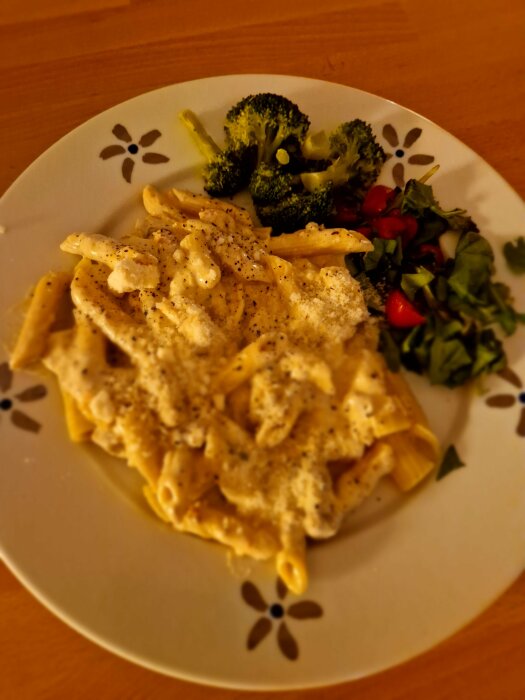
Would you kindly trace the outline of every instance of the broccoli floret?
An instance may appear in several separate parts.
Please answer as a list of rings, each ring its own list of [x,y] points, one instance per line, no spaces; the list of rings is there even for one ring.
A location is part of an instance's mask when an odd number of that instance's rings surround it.
[[[306,190],[313,191],[330,183],[335,187],[347,186],[361,195],[375,182],[386,159],[386,154],[375,138],[370,124],[358,119],[342,124],[330,134],[327,141],[318,135],[305,144],[306,150],[315,154],[318,158],[328,156],[332,161],[326,169],[320,171],[301,174],[301,179]]]
[[[245,97],[228,111],[225,121],[225,129],[227,142],[230,147],[235,148],[257,146],[257,165],[263,162],[271,163],[278,149],[291,145],[302,142],[308,130],[310,123],[309,118],[301,112],[297,105],[285,97],[271,93],[261,93]]]
[[[277,202],[266,204],[256,204],[256,212],[262,224],[271,227],[273,235],[285,232],[291,232],[304,227],[310,222],[322,223],[327,220],[331,213],[333,205],[332,188],[328,186],[311,193],[306,191],[297,193],[293,192]]]
[[[295,178],[292,174],[283,169],[281,166],[264,163],[261,163],[253,173],[250,180],[249,187],[249,191],[255,203],[263,204],[275,203],[291,194]]]
[[[230,196],[245,188],[248,183],[250,175],[250,169],[249,164],[251,160],[251,154],[247,151],[236,151],[227,149],[218,153],[204,168],[203,172],[204,182],[204,190],[213,197]]]
[[[184,110],[180,115],[181,120],[190,132],[207,162],[203,168],[204,188],[207,193],[213,196],[230,196],[241,190],[248,184],[254,155],[254,149],[246,147],[220,149],[213,139],[207,132],[197,116],[190,110]]]

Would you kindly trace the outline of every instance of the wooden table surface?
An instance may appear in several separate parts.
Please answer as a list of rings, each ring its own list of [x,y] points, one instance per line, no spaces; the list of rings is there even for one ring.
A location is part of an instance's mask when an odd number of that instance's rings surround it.
[[[525,3],[521,0],[316,0],[247,2],[243,0],[203,0],[199,3],[160,0],[0,0],[0,152],[2,160],[0,191],[4,190],[46,148],[77,125],[101,111],[128,98],[163,85],[211,75],[237,73],[285,73],[329,80],[368,90],[420,112],[460,138],[493,165],[520,194],[525,197]],[[0,563],[0,697],[4,699],[116,698],[125,699],[183,697],[189,700],[235,698],[246,694],[181,682],[144,670],[104,651],[66,627],[31,597]],[[508,700],[525,698],[525,578],[524,574],[503,597],[473,623],[437,648],[403,665],[367,679],[319,691],[286,693],[287,698],[320,697],[327,698],[429,700],[447,699]]]

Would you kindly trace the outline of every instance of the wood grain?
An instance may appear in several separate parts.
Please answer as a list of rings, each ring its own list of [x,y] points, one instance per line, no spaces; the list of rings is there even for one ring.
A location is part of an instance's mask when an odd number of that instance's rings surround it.
[[[523,125],[525,121],[525,4],[520,0],[501,2],[465,0],[339,0],[248,3],[241,1],[186,3],[168,0],[2,0],[0,7],[0,150],[2,161],[0,188],[2,192],[46,148],[81,122],[120,101],[163,85],[211,75],[234,73],[284,73],[331,80],[373,92],[420,112],[460,138],[493,165],[521,195],[525,196]],[[0,698],[7,700],[76,698],[121,699],[184,697],[191,700],[245,697],[249,694],[192,685],[154,674],[113,656],[73,632],[35,601],[5,568],[0,565]],[[486,613],[445,643],[407,664],[367,679],[319,691],[286,693],[281,696],[291,699],[314,697],[361,700],[463,700],[521,700],[525,695],[525,574]]]

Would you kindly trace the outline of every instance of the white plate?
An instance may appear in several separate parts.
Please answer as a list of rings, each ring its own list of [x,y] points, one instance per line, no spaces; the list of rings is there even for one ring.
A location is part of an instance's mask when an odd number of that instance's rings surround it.
[[[186,679],[237,688],[279,689],[330,684],[370,674],[419,654],[457,630],[488,606],[520,573],[525,562],[525,440],[515,432],[524,408],[525,359],[523,330],[506,343],[516,386],[499,376],[489,379],[485,396],[432,388],[419,379],[413,383],[444,446],[452,442],[467,465],[438,483],[432,478],[412,496],[402,498],[386,487],[353,517],[335,540],[313,547],[309,554],[311,585],[304,599],[318,604],[289,609],[292,596],[279,600],[272,566],[258,565],[232,574],[221,547],[170,531],[143,507],[134,475],[115,460],[69,442],[54,382],[26,374],[0,374],[4,386],[1,416],[0,539],[5,562],[36,597],[67,623],[104,647],[144,666]],[[370,121],[393,156],[385,166],[381,181],[392,184],[392,171],[418,177],[425,172],[431,157],[442,166],[432,183],[443,206],[465,206],[496,248],[499,277],[510,284],[523,309],[525,299],[517,279],[507,273],[500,254],[501,242],[524,232],[525,204],[493,169],[462,143],[426,119],[387,100],[341,85],[287,76],[244,75],[211,78],[165,87],[112,108],[73,131],[42,155],[5,194],[0,203],[0,276],[2,287],[0,327],[4,347],[9,346],[20,317],[19,303],[39,274],[69,264],[57,245],[72,230],[121,233],[140,213],[140,192],[143,184],[176,185],[199,189],[198,154],[176,117],[181,108],[192,107],[219,138],[226,108],[250,92],[271,91],[287,95],[311,116],[314,128],[329,127],[356,116]],[[252,651],[246,647],[250,631],[261,616],[271,621],[271,631]],[[290,639],[279,647],[277,631],[283,620],[296,642],[297,659]],[[508,394],[506,410],[488,406],[487,396]],[[31,401],[36,396],[19,393],[34,385],[46,385],[47,396]],[[403,146],[405,137],[414,127],[423,130],[413,145]],[[110,145],[122,146],[112,158],[102,159],[99,154]],[[135,161],[131,177],[128,169],[121,170],[126,157]],[[133,154],[142,135],[159,130],[155,143],[151,133]],[[36,428],[21,413],[42,425],[38,432],[20,428]],[[383,132],[393,141],[394,128],[400,144],[387,144]]]

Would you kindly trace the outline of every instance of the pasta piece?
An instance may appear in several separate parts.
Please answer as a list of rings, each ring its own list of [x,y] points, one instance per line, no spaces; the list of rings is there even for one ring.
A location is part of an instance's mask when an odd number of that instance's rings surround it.
[[[252,226],[252,220],[248,212],[244,209],[226,201],[203,195],[197,195],[186,190],[172,188],[171,192],[178,199],[180,208],[188,214],[197,215],[202,211],[208,209],[216,210],[225,212],[233,217],[236,221],[247,226]]]
[[[373,246],[367,238],[358,232],[341,229],[324,229],[315,224],[308,224],[305,229],[292,233],[271,238],[268,244],[269,252],[285,258],[294,257],[316,256],[330,254],[344,254],[362,252],[367,252],[373,249]]]
[[[300,595],[304,593],[308,585],[308,576],[305,558],[299,551],[281,550],[276,557],[276,567],[277,573],[290,591],[296,595]]]
[[[234,507],[229,505],[216,489],[202,499],[194,502],[191,508],[185,515],[180,527],[175,526],[182,531],[195,534],[206,539],[213,539],[231,548],[237,556],[248,556],[258,560],[266,560],[275,556],[280,549],[278,534],[270,523],[239,515]]]
[[[136,250],[126,243],[120,243],[110,238],[99,234],[73,233],[68,236],[59,247],[65,252],[83,256],[85,258],[99,262],[104,264],[113,269],[117,262],[125,260],[133,261],[139,264],[155,266],[158,261],[156,257],[148,253],[141,252]]]
[[[346,513],[356,509],[372,492],[381,478],[392,471],[396,466],[393,447],[384,441],[378,441],[368,450],[362,458],[355,463],[339,477],[336,487],[338,504],[342,512]]]
[[[396,465],[391,475],[397,486],[403,491],[411,490],[421,482],[438,464],[440,457],[440,445],[435,436],[425,425],[415,424],[410,430],[390,435],[385,439],[393,449],[396,457]]]
[[[224,275],[221,279],[221,282],[215,289],[209,300],[210,314],[215,320],[217,324],[221,325],[227,330],[234,333],[238,328],[243,316],[246,306],[245,297],[245,293],[243,285],[231,275]]]
[[[280,522],[281,549],[276,556],[276,567],[278,576],[293,593],[297,595],[303,594],[307,587],[308,581],[308,577],[306,563],[306,544],[305,533],[303,528],[296,517],[289,513],[287,513]]]
[[[407,430],[411,427],[411,422],[409,417],[405,411],[403,405],[397,396],[388,396],[375,396],[371,398],[373,410],[372,420],[374,436],[377,438],[385,437],[391,434]]]
[[[171,523],[170,519],[161,506],[158,501],[156,491],[148,484],[143,486],[142,492],[145,498],[150,507],[157,517],[166,523]]]
[[[398,372],[394,373],[387,370],[385,372],[386,389],[388,393],[397,397],[401,403],[412,424],[420,424],[428,428],[428,421],[419,403],[407,383],[402,372]]]
[[[253,228],[239,225],[231,215],[226,212],[207,211],[202,213],[200,220],[190,219],[182,225],[190,233],[197,232],[205,236],[207,244],[227,270],[232,273],[240,280],[252,282],[271,282],[273,278],[263,263],[266,256],[265,244],[254,234]]]
[[[227,401],[227,410],[233,421],[246,430],[250,428],[250,407],[251,389],[248,383],[244,383],[239,386],[228,394]]]
[[[102,263],[113,270],[108,277],[108,284],[111,289],[120,294],[138,289],[154,289],[159,283],[159,271],[157,265],[158,261],[156,257],[148,253],[137,251],[127,243],[119,243],[105,236],[94,234],[77,233],[69,235],[61,245],[63,251],[80,255],[87,259]]]
[[[156,487],[161,473],[164,454],[164,445],[156,425],[156,418],[153,413],[136,406],[131,408],[117,418],[118,432],[123,440],[126,458],[130,466],[136,468],[151,487]]]
[[[395,451],[397,464],[392,473],[392,477],[399,488],[404,491],[408,491],[418,485],[438,464],[441,453],[439,442],[434,434],[430,429],[425,414],[401,373],[386,372],[386,378],[388,390],[395,395],[400,402],[411,423],[409,430],[391,435],[386,438]]]
[[[76,324],[74,328],[75,332],[73,341],[75,353],[84,360],[84,368],[87,368],[91,376],[107,368],[106,360],[107,340],[91,319],[81,313],[79,309],[74,309],[74,316]]]
[[[164,218],[176,222],[181,222],[185,221],[187,217],[181,210],[179,200],[171,191],[160,193],[157,189],[152,186],[146,186],[143,190],[143,203],[146,210],[149,214],[155,217]]]
[[[235,389],[250,378],[255,372],[263,368],[278,357],[282,353],[286,339],[285,335],[274,333],[269,333],[261,336],[258,340],[251,343],[245,347],[234,356],[217,376],[215,382],[215,391],[227,394]]]
[[[36,362],[42,358],[46,350],[50,329],[55,320],[59,305],[65,294],[71,281],[71,274],[64,272],[52,272],[43,276],[36,285],[20,332],[14,348],[11,354],[10,365],[12,369],[20,369]]]
[[[257,445],[268,447],[274,447],[286,439],[304,408],[306,403],[304,387],[298,382],[294,381],[282,382],[282,376],[269,370],[258,371],[252,378],[249,411],[249,416],[257,427],[255,439]]]
[[[213,259],[207,246],[202,231],[197,230],[186,236],[181,242],[181,248],[187,252],[188,256],[188,267],[194,276],[197,283],[201,288],[213,289],[217,285],[221,278],[221,271],[219,267]]]
[[[187,445],[182,445],[165,455],[157,490],[157,496],[161,505],[166,513],[174,520],[181,521],[185,514],[195,501],[203,496],[214,485],[217,467],[215,461],[209,459],[200,451],[190,449]]]
[[[69,436],[73,442],[80,442],[87,441],[91,436],[94,427],[94,423],[86,418],[80,409],[75,399],[65,390],[61,386],[61,390],[64,406],[65,418]]]

